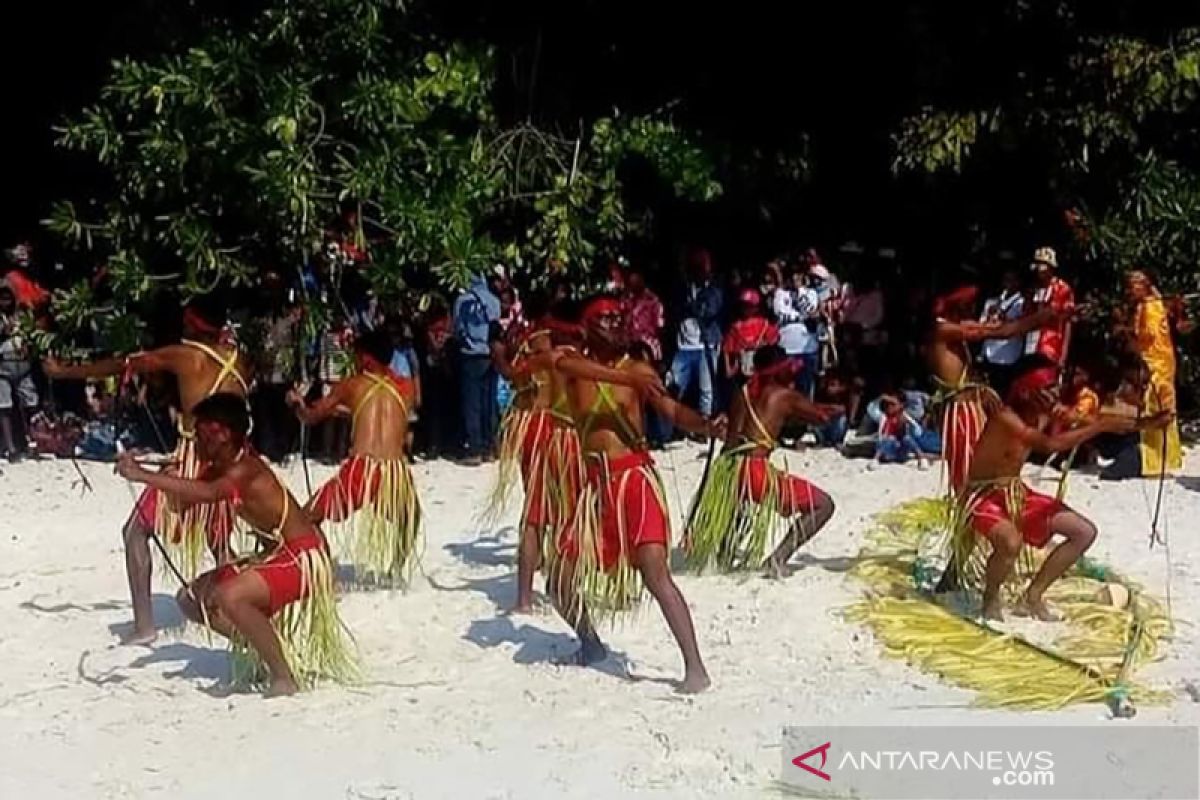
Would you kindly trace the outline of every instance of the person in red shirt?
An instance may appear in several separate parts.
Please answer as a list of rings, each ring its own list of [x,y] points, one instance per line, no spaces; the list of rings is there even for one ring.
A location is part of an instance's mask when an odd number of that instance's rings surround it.
[[[779,333],[777,327],[764,316],[760,293],[753,289],[745,289],[740,293],[739,318],[730,328],[723,341],[722,348],[726,376],[738,383],[745,382],[753,374],[754,354],[763,346],[779,344]]]
[[[1048,247],[1040,247],[1035,252],[1031,268],[1035,274],[1037,286],[1032,298],[1032,303],[1027,305],[1027,312],[1049,308],[1059,313],[1055,320],[1029,332],[1026,337],[1025,355],[1054,367],[1061,373],[1068,356],[1072,330],[1069,311],[1075,306],[1073,290],[1067,283],[1056,275],[1058,265],[1055,251]]]

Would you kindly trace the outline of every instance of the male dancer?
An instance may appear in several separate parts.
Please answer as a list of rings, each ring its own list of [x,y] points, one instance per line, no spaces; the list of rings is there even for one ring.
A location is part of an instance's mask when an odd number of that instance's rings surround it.
[[[421,508],[405,453],[410,408],[414,393],[412,381],[397,376],[389,367],[393,346],[386,331],[379,329],[360,335],[352,344],[359,373],[334,384],[329,393],[309,408],[295,391],[287,396],[302,423],[312,426],[340,412],[350,414],[352,422],[350,453],[335,476],[322,486],[306,506],[315,522],[347,523],[357,514],[357,530],[349,525],[339,525],[343,548],[350,552],[356,568],[399,584],[407,580],[419,544],[421,529]]]
[[[221,333],[226,321],[224,309],[207,298],[197,298],[184,307],[182,343],[121,358],[110,358],[90,364],[66,366],[48,358],[43,368],[51,379],[87,379],[126,374],[168,373],[176,378],[180,400],[179,441],[172,458],[172,471],[183,479],[195,479],[205,467],[196,450],[192,412],[197,403],[221,391],[247,399],[251,369],[234,346],[221,343]],[[125,644],[148,644],[156,638],[151,599],[151,559],[148,538],[154,533],[179,559],[180,568],[188,579],[197,575],[206,544],[219,565],[232,557],[229,538],[235,521],[233,511],[226,502],[193,505],[181,510],[162,500],[152,487],[143,492],[123,529],[127,573],[133,607],[134,629]]]
[[[709,478],[696,500],[691,529],[684,534],[689,566],[701,571],[713,561],[725,570],[760,567],[770,577],[782,578],[790,575],[789,558],[827,523],[836,509],[829,495],[801,478],[775,468],[769,461],[783,427],[791,420],[822,425],[844,410],[841,406],[815,404],[793,387],[800,363],[789,358],[778,344],[760,348],[755,355],[753,376],[733,397],[725,449],[710,469]],[[790,521],[790,528],[769,557],[763,560],[778,523]]]
[[[116,469],[126,479],[146,485],[185,504],[230,503],[267,549],[266,556],[226,564],[203,574],[178,592],[177,598],[184,615],[193,622],[206,625],[232,641],[236,636],[248,642],[269,671],[268,697],[294,694],[313,672],[327,672],[346,655],[333,596],[332,573],[324,537],[263,459],[246,451],[249,416],[242,396],[216,393],[192,408],[196,450],[205,467],[198,477],[190,479],[144,470],[128,452],[121,456]],[[320,652],[319,664],[305,657]],[[300,610],[298,600],[309,606]]]
[[[526,613],[531,610],[533,576],[541,559],[542,536],[552,528],[556,519],[556,497],[551,485],[556,468],[565,456],[561,448],[570,447],[573,460],[578,460],[578,445],[571,419],[555,409],[555,383],[549,369],[529,370],[525,364],[530,358],[548,353],[553,349],[551,328],[540,313],[540,297],[530,299],[530,313],[535,321],[516,326],[505,334],[497,323],[493,323],[491,335],[491,356],[496,370],[513,385],[513,398],[500,426],[497,482],[482,518],[494,523],[502,512],[515,484],[518,470],[524,490],[518,549],[517,595],[513,613]]]
[[[1104,415],[1076,429],[1051,435],[1043,432],[1052,419],[1056,401],[1057,367],[1041,367],[1025,374],[1012,383],[1008,404],[991,413],[975,448],[975,455],[962,501],[969,524],[957,534],[963,537],[984,536],[993,546],[985,567],[982,612],[988,619],[1003,620],[1000,588],[1011,573],[1023,544],[1044,549],[1055,534],[1065,537],[1048,555],[1025,591],[1021,606],[1032,616],[1045,622],[1056,619],[1043,600],[1044,591],[1086,552],[1098,534],[1095,525],[1055,498],[1040,494],[1024,484],[1019,476],[1031,450],[1049,453],[1066,451],[1102,433],[1126,434],[1141,429],[1159,427],[1171,418],[1165,413],[1138,421],[1130,417]],[[975,541],[968,541],[956,548],[956,552],[969,553]]]
[[[583,324],[587,357],[564,348],[551,356],[555,369],[566,377],[566,395],[577,426],[587,468],[587,482],[570,524],[560,534],[550,582],[556,606],[582,639],[578,662],[585,665],[601,661],[607,654],[590,620],[584,598],[597,598],[611,610],[626,604],[638,591],[638,575],[657,602],[680,648],[686,672],[677,690],[688,693],[700,692],[711,684],[696,643],[692,619],[685,600],[671,577],[668,563],[669,521],[663,490],[647,449],[643,429],[645,400],[675,425],[700,435],[723,436],[724,420],[710,421],[667,396],[653,367],[625,355],[624,320],[619,301],[604,297],[592,300],[583,311]],[[596,366],[604,369],[604,377],[593,377]]]
[[[1048,308],[1013,321],[976,322],[974,318],[978,287],[963,286],[938,298],[934,305],[935,323],[926,350],[926,360],[935,380],[940,386],[939,399],[944,401],[942,442],[949,494],[954,495],[960,491],[968,479],[972,451],[990,411],[1002,404],[997,394],[984,384],[970,378],[972,359],[968,345],[972,343],[1021,335],[1059,316],[1061,312]]]

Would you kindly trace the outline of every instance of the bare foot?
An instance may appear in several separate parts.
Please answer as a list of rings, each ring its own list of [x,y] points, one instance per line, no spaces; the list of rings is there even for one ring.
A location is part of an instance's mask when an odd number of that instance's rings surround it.
[[[705,671],[701,671],[693,674],[686,674],[683,680],[676,687],[675,692],[682,694],[696,694],[702,692],[711,686],[711,679]]]
[[[1004,622],[1004,617],[1002,609],[1002,603],[997,599],[986,604],[982,610],[982,615],[985,620],[1000,622]]]
[[[1027,612],[1029,616],[1043,622],[1056,622],[1061,621],[1062,617],[1051,609],[1042,598],[1031,598],[1027,595],[1023,601],[1023,611]]]
[[[146,646],[152,644],[157,638],[157,631],[153,628],[145,630],[136,629],[121,641],[122,646]]]
[[[295,681],[289,678],[281,678],[272,680],[264,695],[267,699],[294,695],[299,692],[299,688]]]

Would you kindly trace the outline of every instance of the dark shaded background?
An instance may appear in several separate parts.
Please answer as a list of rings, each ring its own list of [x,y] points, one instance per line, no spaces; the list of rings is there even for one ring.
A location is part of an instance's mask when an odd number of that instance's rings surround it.
[[[806,152],[809,178],[801,184],[761,177],[728,183],[725,198],[703,208],[672,203],[651,180],[632,174],[629,184],[638,201],[660,207],[661,236],[671,242],[702,241],[730,257],[752,264],[782,248],[812,243],[828,247],[848,238],[903,247],[911,260],[949,264],[963,257],[973,240],[972,225],[988,230],[993,244],[1024,251],[1058,235],[1061,203],[1036,152],[992,152],[958,179],[893,176],[889,138],[902,117],[928,104],[979,107],[1014,91],[1018,72],[1052,68],[1080,31],[1157,35],[1200,17],[1200,4],[1127,2],[1043,3],[1019,18],[1011,1],[968,3],[934,0],[884,4],[785,4],[750,1],[728,6],[622,0],[499,3],[482,0],[442,0],[427,6],[425,23],[446,33],[496,44],[500,66],[498,101],[505,116],[576,131],[580,121],[619,109],[640,113],[662,108],[735,158],[754,149]],[[149,55],[173,41],[184,43],[205,16],[253,13],[257,0],[113,0],[89,3],[5,2],[0,19],[8,35],[0,53],[0,86],[7,146],[0,148],[0,175],[4,176],[0,244],[34,237],[48,254],[54,249],[37,225],[52,199],[86,196],[98,177],[87,160],[54,149],[52,125],[95,98],[111,58]],[[1068,26],[1056,12],[1066,4],[1079,9]]]

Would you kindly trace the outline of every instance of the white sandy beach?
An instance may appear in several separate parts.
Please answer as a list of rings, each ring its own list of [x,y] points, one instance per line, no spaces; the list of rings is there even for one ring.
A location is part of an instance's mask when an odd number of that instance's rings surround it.
[[[499,612],[513,600],[515,530],[476,531],[473,521],[493,474],[438,462],[414,468],[427,514],[423,570],[408,593],[353,593],[342,598],[342,615],[359,640],[370,683],[354,689],[330,687],[294,698],[266,701],[255,695],[221,696],[228,662],[222,643],[179,627],[172,581],[155,576],[155,608],[163,634],[151,648],[116,645],[130,618],[119,531],[131,503],[129,488],[104,465],[84,464],[96,492],[80,497],[71,463],[47,461],[2,467],[0,494],[0,798],[66,798],[470,798],[769,797],[780,766],[780,729],[787,724],[870,721],[910,724],[1102,722],[1109,714],[1096,704],[1052,714],[989,712],[970,707],[971,695],[884,657],[868,633],[837,615],[860,591],[843,571],[860,546],[872,514],[910,497],[936,493],[938,473],[907,465],[876,468],[821,451],[789,455],[790,467],[830,491],[839,506],[834,521],[803,553],[804,569],[782,584],[751,577],[680,577],[715,686],[694,699],[676,696],[668,682],[682,674],[677,649],[653,604],[606,633],[615,656],[598,671],[550,664],[575,648],[567,627],[550,612],[513,618]],[[1200,681],[1200,524],[1200,477],[1168,481],[1162,514],[1172,540],[1174,613],[1179,629],[1165,659],[1140,673],[1144,681],[1176,692],[1172,706],[1141,708],[1137,719],[1103,724],[1200,723],[1200,706],[1183,689],[1185,681]],[[1094,555],[1163,595],[1168,577],[1164,552],[1146,546],[1155,481],[1101,485],[1090,476],[1073,476],[1068,500],[1101,526]],[[698,484],[702,449],[692,445],[659,457],[674,516]],[[294,492],[304,495],[299,464],[287,474]],[[1192,452],[1184,475],[1200,476],[1200,454]]]

